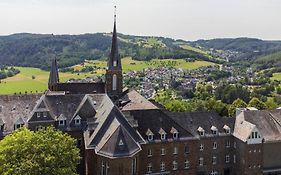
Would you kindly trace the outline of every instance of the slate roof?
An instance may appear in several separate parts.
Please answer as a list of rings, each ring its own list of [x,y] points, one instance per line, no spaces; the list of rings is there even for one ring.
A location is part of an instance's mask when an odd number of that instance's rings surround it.
[[[161,110],[159,109],[153,109],[149,110],[144,110],[130,111],[130,116],[134,116],[132,117],[137,121],[138,125],[136,128],[137,130],[142,136],[146,141],[147,139],[147,132],[150,130],[154,135],[153,139],[157,142],[161,140],[161,135],[160,137],[159,131],[162,130],[166,132],[167,134],[166,136],[168,141],[173,139],[172,133],[170,132],[173,128],[177,130],[179,134],[179,139],[190,137],[192,137],[192,134],[190,133],[181,126],[170,117]]]
[[[181,126],[188,131],[195,137],[199,137],[198,128],[200,128],[200,127],[205,130],[205,135],[211,135],[212,133],[212,127],[216,127],[217,128],[219,133],[225,133],[225,130],[223,129],[224,125],[226,125],[230,127],[233,132],[234,127],[234,123],[235,119],[233,118],[224,118],[220,116],[215,112],[169,112],[165,112],[175,121]]]
[[[134,90],[132,90],[121,98],[121,101],[122,111],[140,110],[159,109],[155,105],[146,99],[137,92]]]
[[[247,127],[249,132],[251,125],[255,125],[261,133],[262,134],[265,141],[266,142],[272,142],[281,141],[281,110],[279,109],[276,109],[272,110],[251,110],[245,111],[241,113],[236,117],[237,133],[244,133],[243,137],[247,138],[247,134],[246,129]],[[238,124],[242,122],[245,123],[250,126],[246,127],[242,124],[238,125]]]
[[[81,131],[81,128],[77,128],[77,126],[73,126],[72,120],[78,115],[82,118],[82,123],[86,123],[87,118],[92,117],[93,119],[96,113],[95,111],[98,107],[103,99],[106,95],[104,94],[67,94],[55,95],[46,93],[46,95],[43,95],[38,103],[39,104],[35,107],[31,116],[29,119],[29,122],[38,122],[43,120],[43,118],[36,119],[36,115],[35,113],[39,111],[37,110],[44,109],[45,111],[49,111],[49,113],[53,120],[65,119],[66,123],[65,127],[61,127],[60,129],[65,130],[72,131],[70,130],[80,129]]]
[[[26,122],[38,100],[39,100],[42,94],[28,94],[24,95],[1,95],[0,98],[0,109],[1,107],[0,114],[0,119],[4,124],[4,131],[3,135],[8,134],[14,131],[14,125],[18,119],[22,118],[23,121]]]
[[[86,148],[91,149],[95,149],[96,153],[111,158],[132,156],[141,150],[140,144],[145,142],[140,135],[127,121],[121,112],[113,103],[107,95],[103,100],[97,113],[95,117],[96,119],[97,126],[93,132],[94,133],[85,132],[84,137],[85,135]],[[120,142],[120,138],[124,144],[121,149],[118,143]]]

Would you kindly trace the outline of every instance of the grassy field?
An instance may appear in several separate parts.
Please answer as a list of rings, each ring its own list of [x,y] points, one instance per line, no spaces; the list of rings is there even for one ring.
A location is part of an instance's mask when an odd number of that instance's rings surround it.
[[[13,77],[10,77],[1,81],[0,86],[0,94],[6,94],[23,93],[27,92],[28,93],[43,92],[47,89],[47,85],[49,74],[49,72],[41,70],[36,68],[20,67],[15,67],[21,71],[20,73]],[[83,78],[91,75],[89,74],[82,73],[78,74],[65,73],[60,73],[60,80],[63,82],[70,79],[71,78]],[[32,78],[32,76],[35,76],[35,79]]]
[[[21,67],[17,67],[21,72],[15,76],[2,80],[0,84],[0,94],[6,94],[23,93],[27,92],[28,93],[43,92],[47,89],[47,85],[49,74],[49,72],[45,71],[35,68]],[[195,69],[204,66],[214,65],[214,63],[203,61],[187,62],[181,59],[177,60],[171,59],[160,60],[156,59],[149,61],[136,61],[129,58],[123,58],[122,61],[123,69],[124,73],[133,70],[139,71],[146,68],[165,67],[171,67],[187,69]],[[64,82],[72,78],[84,78],[95,75],[101,75],[105,73],[106,65],[107,65],[106,61],[102,61],[96,60],[98,61],[86,61],[85,63],[74,66],[75,69],[78,70],[82,69],[84,66],[92,66],[96,67],[96,74],[84,73],[75,74],[69,73],[60,73],[60,81]],[[36,76],[33,80],[32,76]]]
[[[281,79],[281,73],[280,72],[278,73],[273,73],[273,77],[271,77],[271,80],[276,80],[280,81]]]

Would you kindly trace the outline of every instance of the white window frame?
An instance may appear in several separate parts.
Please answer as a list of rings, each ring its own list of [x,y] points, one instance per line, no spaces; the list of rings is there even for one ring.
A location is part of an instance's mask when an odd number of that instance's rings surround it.
[[[230,148],[231,145],[230,140],[227,140],[226,143],[226,148]]]
[[[173,164],[173,170],[177,170],[178,168],[178,164],[174,159]]]
[[[160,170],[161,172],[165,171],[165,162],[162,161],[160,164]]]
[[[200,151],[203,151],[204,149],[204,144],[200,144]]]
[[[153,141],[153,136],[154,135],[150,134],[148,136],[148,141]]]
[[[214,170],[212,170],[211,173],[211,175],[218,175],[218,172]]]
[[[225,157],[225,161],[226,163],[230,163],[230,155],[227,154]]]
[[[173,150],[173,154],[176,155],[178,154],[178,147],[176,146],[174,146]]]
[[[217,158],[218,157],[214,156],[212,158],[212,164],[215,165],[217,164]]]
[[[162,133],[161,135],[160,133],[161,139],[162,141],[166,140],[166,133]]]
[[[39,118],[41,117],[41,112],[37,112],[36,114],[38,119]]]
[[[178,139],[178,132],[174,132],[176,133],[173,133],[173,138],[174,140]]]
[[[75,125],[81,125],[81,119],[75,119],[74,121]]]
[[[213,142],[213,148],[214,150],[217,149],[217,142]]]
[[[59,126],[65,126],[66,122],[66,120],[59,120]],[[62,122],[62,123],[61,124],[61,122]]]
[[[152,173],[152,163],[149,163],[147,166],[147,173]]]
[[[165,148],[161,148],[161,154],[162,156],[166,154]]]
[[[203,166],[204,164],[204,159],[205,158],[201,157],[199,159],[199,166]]]
[[[189,160],[186,159],[184,163],[184,169],[189,169],[190,168],[190,164]]]
[[[152,157],[152,149],[149,148],[147,153],[149,154],[147,155],[148,157]]]
[[[47,112],[43,112],[43,117],[46,118],[47,116]]]

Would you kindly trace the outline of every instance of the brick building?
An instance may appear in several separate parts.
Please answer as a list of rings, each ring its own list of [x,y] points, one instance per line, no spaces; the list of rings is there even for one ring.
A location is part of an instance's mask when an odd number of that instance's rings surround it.
[[[117,41],[116,20],[114,26],[111,52],[105,77],[105,82],[101,81],[94,83],[60,83],[57,62],[53,60],[49,81],[49,91],[43,94],[19,95],[8,95],[0,96],[0,131],[1,138],[19,128],[25,126],[33,130],[52,125],[77,139],[77,145],[80,149],[82,159],[76,168],[80,175],[144,175],[148,174],[201,175],[244,175],[281,174],[281,156],[280,152],[281,144],[281,110],[267,110],[263,111],[242,109],[238,110],[236,118],[224,118],[213,112],[181,113],[168,112],[154,105],[135,91],[123,90],[123,83],[121,59],[118,52]]]

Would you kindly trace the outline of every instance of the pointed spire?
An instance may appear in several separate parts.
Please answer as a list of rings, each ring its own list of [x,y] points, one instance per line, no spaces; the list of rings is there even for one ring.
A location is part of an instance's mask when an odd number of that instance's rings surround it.
[[[48,85],[50,90],[54,90],[53,89],[52,87],[58,83],[59,83],[59,76],[57,62],[56,58],[52,60],[51,70],[50,72]]]
[[[122,69],[121,63],[121,59],[118,51],[117,35],[116,24],[116,6],[113,8],[115,8],[114,17],[114,24],[112,40],[112,44],[110,56],[108,64],[108,69]]]

